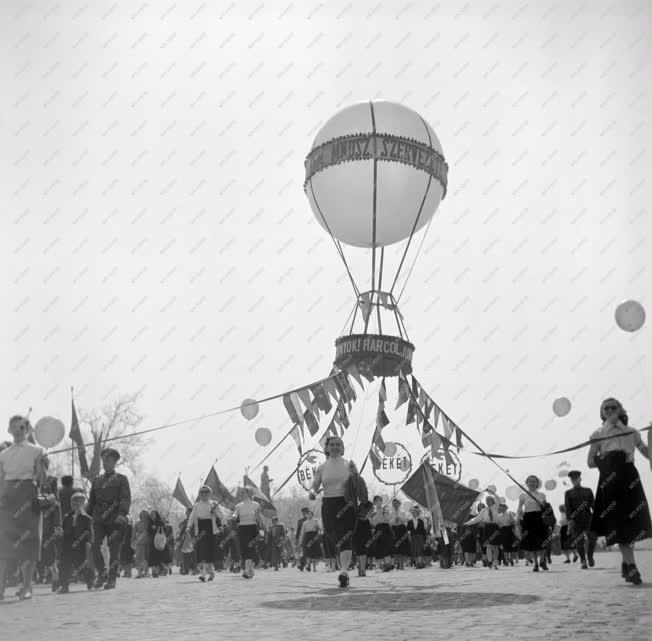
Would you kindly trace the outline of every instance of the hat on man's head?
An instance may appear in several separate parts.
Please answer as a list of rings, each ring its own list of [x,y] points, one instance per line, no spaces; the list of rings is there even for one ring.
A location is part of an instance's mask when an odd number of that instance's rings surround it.
[[[65,475],[61,477],[61,484],[64,486],[72,486],[74,481],[73,476],[67,475]]]
[[[578,478],[582,475],[581,471],[576,470],[573,470],[568,472],[568,477],[572,479],[574,478]]]
[[[102,450],[101,455],[102,458],[109,457],[114,458],[116,461],[120,459],[120,455],[118,451],[112,448],[106,448]]]

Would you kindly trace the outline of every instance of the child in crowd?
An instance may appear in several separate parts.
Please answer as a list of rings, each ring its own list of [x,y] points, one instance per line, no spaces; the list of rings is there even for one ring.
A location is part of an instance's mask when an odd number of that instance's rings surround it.
[[[60,583],[58,594],[69,594],[69,585],[72,578],[80,574],[84,576],[88,590],[93,588],[94,574],[91,561],[91,546],[93,538],[92,519],[84,512],[83,507],[86,501],[84,493],[74,493],[71,498],[71,511],[65,515],[62,525],[63,533],[61,562],[59,579]]]

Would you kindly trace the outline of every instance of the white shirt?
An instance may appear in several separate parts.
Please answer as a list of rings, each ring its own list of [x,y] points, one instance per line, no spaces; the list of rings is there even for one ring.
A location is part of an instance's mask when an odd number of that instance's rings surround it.
[[[508,512],[504,512],[498,514],[495,519],[495,522],[501,527],[507,527],[513,525],[513,519],[512,515]]]
[[[220,517],[217,504],[215,501],[211,500],[206,501],[198,500],[193,506],[192,511],[188,519],[187,526],[188,530],[194,528],[197,535],[198,533],[198,520],[203,519],[211,519],[213,534],[217,534],[218,527],[217,520]]]
[[[477,515],[471,519],[466,522],[467,525],[470,525],[481,522],[486,523],[495,523],[499,525],[498,519],[499,515],[496,506],[490,508],[486,507]]]
[[[636,447],[642,444],[642,439],[641,435],[638,431],[623,425],[620,421],[614,426],[605,421],[602,427],[592,433],[590,438],[604,438],[608,436],[616,436],[596,444],[599,453],[604,454],[608,452],[619,451],[625,452],[627,461],[633,463],[634,461],[634,451]]]
[[[252,500],[246,500],[235,506],[235,514],[238,516],[240,525],[258,525],[259,504]]]
[[[329,456],[325,462],[318,467],[315,476],[317,481],[319,481],[323,487],[323,498],[345,497],[346,492],[346,484],[350,475],[349,461],[341,457],[334,458]]]
[[[541,506],[539,503],[543,504],[543,503],[547,502],[545,494],[536,491],[530,493],[538,499],[538,503],[530,494],[523,493],[520,497],[520,502],[522,502],[523,508],[523,512],[526,513],[530,512],[541,511]]]
[[[40,446],[31,443],[26,439],[17,444],[15,443],[0,453],[0,477],[8,481],[19,480],[34,480],[37,475],[37,467],[45,453],[44,449]]]

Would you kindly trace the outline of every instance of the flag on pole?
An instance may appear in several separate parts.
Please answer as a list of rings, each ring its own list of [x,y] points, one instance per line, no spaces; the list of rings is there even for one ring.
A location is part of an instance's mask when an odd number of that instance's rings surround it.
[[[214,466],[212,466],[203,484],[211,488],[213,497],[220,505],[224,505],[228,510],[233,510],[235,506],[235,499],[233,496],[220,480],[215,470]]]
[[[172,496],[174,498],[180,502],[185,508],[192,508],[192,503],[189,498],[181,481],[180,477],[178,477]]]
[[[83,442],[83,437],[81,433],[74,403],[74,398],[72,401],[72,411],[71,426],[69,434],[70,438],[77,447],[79,458],[80,472],[82,477],[89,478],[89,468],[86,456],[86,449]]]
[[[253,500],[260,504],[261,508],[265,510],[275,510],[274,506],[270,499],[264,495],[264,494],[252,480],[245,474],[243,478],[243,487],[251,492]]]

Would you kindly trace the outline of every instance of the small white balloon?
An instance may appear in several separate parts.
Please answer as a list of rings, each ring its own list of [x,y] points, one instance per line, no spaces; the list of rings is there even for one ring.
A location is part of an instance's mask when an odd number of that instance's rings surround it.
[[[544,486],[546,490],[551,491],[555,489],[557,485],[556,481],[551,479],[552,480],[549,480],[545,481]]]
[[[553,403],[553,412],[559,417],[563,417],[569,414],[571,407],[571,403],[569,399],[565,397],[561,397],[556,399]]]
[[[568,471],[570,470],[561,470],[558,472],[558,476],[561,478],[566,478],[568,475]]]
[[[56,446],[65,438],[65,426],[60,420],[49,416],[39,419],[34,428],[34,436],[36,440],[42,447],[49,448]]]
[[[645,310],[639,301],[632,300],[627,300],[618,305],[615,312],[615,319],[618,326],[623,330],[629,332],[636,332],[642,327],[645,322],[646,316]]]
[[[506,487],[505,493],[507,497],[508,498],[513,501],[518,500],[522,491],[518,486],[511,486],[507,488]]]
[[[252,420],[258,415],[259,411],[259,405],[255,399],[246,398],[242,403],[240,408],[243,416],[245,418],[248,420]]]
[[[385,456],[390,458],[396,455],[397,451],[397,448],[395,443],[391,442],[386,442],[384,452],[383,452]]]
[[[270,430],[266,428],[258,428],[255,433],[255,439],[258,444],[262,446],[266,446],[270,443],[272,439],[272,435]]]
[[[497,490],[495,485],[492,484],[487,487],[487,491],[493,494],[495,494]]]
[[[470,481],[469,479],[468,486],[469,488],[475,490],[479,487],[479,481],[476,479],[471,479]]]

